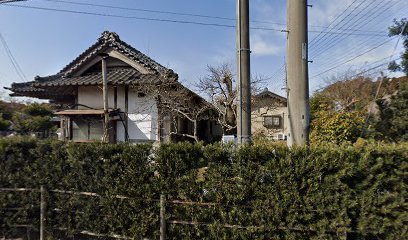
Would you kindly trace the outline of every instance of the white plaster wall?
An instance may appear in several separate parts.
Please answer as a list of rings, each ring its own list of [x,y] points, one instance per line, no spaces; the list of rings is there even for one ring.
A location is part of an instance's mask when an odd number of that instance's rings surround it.
[[[120,108],[120,111],[123,112],[125,111],[125,87],[118,87],[117,90],[117,107]],[[117,121],[117,125],[116,129],[117,131],[116,133],[118,142],[124,141],[126,140],[125,135],[125,130],[124,123],[121,121]],[[126,121],[126,119],[122,119],[125,121]]]
[[[158,120],[158,111],[157,107],[156,102],[153,96],[149,96],[139,97],[137,92],[129,88],[128,117],[128,129],[130,141],[134,142],[153,141],[159,140],[157,132],[158,132],[158,128],[157,124]]]
[[[78,88],[78,104],[80,104],[88,106],[92,108],[99,109],[103,109],[103,94],[102,87],[92,86],[84,86]],[[113,108],[114,98],[114,89],[112,88],[108,88],[108,102],[109,108]],[[80,106],[79,105],[78,109],[87,109],[87,108]]]
[[[128,122],[128,129],[129,139],[133,142],[155,141],[158,140],[158,112],[156,102],[153,96],[138,97],[138,92],[130,88],[128,95],[128,119],[123,119]],[[85,86],[83,87],[79,87],[78,92],[78,103],[97,109],[103,109],[103,97],[102,88],[91,86]],[[117,106],[123,113],[125,110],[125,87],[118,87],[117,92]],[[125,141],[125,130],[124,125],[121,121],[117,121],[116,127],[117,133],[117,141]],[[109,87],[108,94],[108,100],[109,108],[114,108],[114,89]],[[85,109],[87,108],[79,106],[78,109]]]

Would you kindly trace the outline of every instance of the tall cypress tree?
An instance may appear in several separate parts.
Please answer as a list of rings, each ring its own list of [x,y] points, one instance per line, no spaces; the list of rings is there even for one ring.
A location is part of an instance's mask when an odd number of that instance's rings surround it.
[[[394,61],[390,63],[389,68],[392,71],[403,71],[408,77],[408,21],[405,17],[399,21],[395,19],[394,20],[394,25],[390,27],[389,28],[389,36],[396,36],[400,35],[402,37],[405,50],[402,54],[401,56],[401,60],[400,64],[398,64]]]

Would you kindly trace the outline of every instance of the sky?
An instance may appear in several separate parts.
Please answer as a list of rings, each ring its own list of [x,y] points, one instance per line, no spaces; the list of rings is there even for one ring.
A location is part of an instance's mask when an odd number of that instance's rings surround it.
[[[234,70],[236,65],[235,19],[236,11],[236,0],[70,0],[30,0],[16,3],[0,4],[0,33],[11,52],[7,52],[4,43],[0,42],[0,87],[9,86],[14,82],[32,81],[36,75],[43,76],[55,74],[95,42],[105,30],[116,32],[121,39],[165,66],[177,72],[182,83],[194,90],[195,83],[207,74],[207,65],[217,66],[227,62]],[[309,72],[310,90],[311,94],[333,80],[347,74],[352,76],[361,73],[376,78],[382,70],[388,75],[396,75],[386,72],[386,66],[389,61],[398,57],[402,51],[402,42],[398,37],[392,38],[388,37],[388,26],[392,25],[392,20],[408,16],[408,0],[309,0],[309,46]],[[264,86],[284,97],[285,73],[286,32],[282,31],[286,29],[286,0],[250,0],[251,37],[251,75],[265,79]],[[18,74],[10,59],[11,53],[23,74]],[[0,90],[3,98],[7,98],[9,92]],[[112,7],[91,6],[83,4],[92,4],[107,5]]]

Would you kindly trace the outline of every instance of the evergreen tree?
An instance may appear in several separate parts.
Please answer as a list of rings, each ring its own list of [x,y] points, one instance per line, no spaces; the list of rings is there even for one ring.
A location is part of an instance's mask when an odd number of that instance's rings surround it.
[[[386,138],[393,141],[408,141],[408,84],[403,84],[400,88],[396,95],[392,96],[390,100],[382,99],[377,102],[379,106],[380,110],[380,115],[381,119],[377,124],[377,130]]]
[[[395,20],[394,21],[394,25],[390,27],[389,28],[389,36],[396,36],[400,35],[402,37],[405,50],[402,54],[401,59],[402,59],[400,64],[398,64],[394,61],[390,63],[389,68],[392,71],[403,71],[408,77],[408,21],[405,17],[399,21]]]
[[[8,130],[11,124],[10,121],[9,121],[5,119],[4,118],[2,113],[0,113],[0,131],[4,131]]]
[[[53,125],[51,121],[52,115],[52,108],[45,104],[34,103],[26,106],[22,109],[22,113],[18,112],[14,114],[13,119],[14,128],[18,133],[23,134],[27,134],[35,132],[39,133],[40,132],[44,133],[48,131],[52,130]]]

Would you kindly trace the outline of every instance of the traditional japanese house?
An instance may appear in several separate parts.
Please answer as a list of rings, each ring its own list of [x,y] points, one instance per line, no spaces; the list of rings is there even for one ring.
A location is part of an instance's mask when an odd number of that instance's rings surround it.
[[[222,135],[222,128],[215,122],[216,116],[212,105],[196,94],[178,82],[178,76],[174,71],[163,66],[121,40],[116,33],[105,31],[96,42],[56,74],[44,77],[37,76],[34,81],[22,83],[15,83],[8,89],[12,92],[11,96],[25,96],[43,99],[49,99],[51,103],[60,106],[61,110],[54,113],[61,117],[61,139],[79,142],[98,141],[114,142],[125,141],[138,143],[143,142],[164,142],[170,140],[183,140],[212,142],[220,139]],[[102,86],[106,78],[107,88]]]

